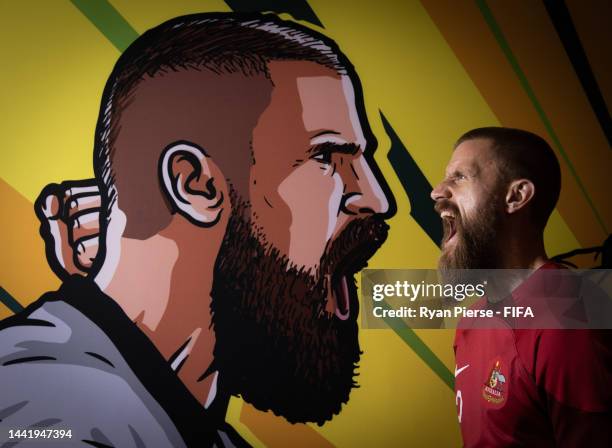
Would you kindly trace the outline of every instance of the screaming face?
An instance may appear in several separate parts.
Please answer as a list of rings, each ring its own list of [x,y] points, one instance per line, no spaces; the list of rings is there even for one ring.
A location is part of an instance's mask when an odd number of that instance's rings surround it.
[[[329,247],[321,261],[321,267],[312,273],[294,265],[273,246],[261,243],[257,237],[258,229],[244,218],[245,204],[239,200],[238,209],[233,214],[217,261],[212,294],[213,323],[216,336],[215,361],[220,373],[220,386],[242,397],[260,410],[270,410],[292,422],[312,421],[321,424],[332,417],[348,399],[360,354],[357,323],[358,304],[354,276],[385,240],[388,226],[378,218],[374,217],[352,222]],[[338,305],[334,313],[326,311],[331,294]]]
[[[340,411],[341,405],[348,400],[360,354],[357,323],[358,303],[354,276],[386,239],[387,227],[382,218],[390,206],[375,173],[376,168],[371,155],[373,140],[362,128],[364,115],[359,112],[353,84],[348,77],[311,62],[290,61],[269,63],[271,78],[274,84],[269,105],[262,113],[254,130],[251,145],[253,161],[247,188],[235,188],[231,193],[232,212],[216,263],[212,295],[213,324],[216,338],[215,366],[219,371],[219,387],[242,397],[260,410],[270,410],[292,422],[324,422]]]
[[[442,243],[442,252],[439,263],[441,269],[495,269],[499,259],[497,245],[498,234],[502,220],[503,202],[499,179],[496,175],[495,161],[490,158],[488,148],[489,142],[485,140],[471,140],[463,143],[456,148],[447,168],[447,177],[432,191],[432,198],[436,201],[435,209],[442,219],[444,232]]]

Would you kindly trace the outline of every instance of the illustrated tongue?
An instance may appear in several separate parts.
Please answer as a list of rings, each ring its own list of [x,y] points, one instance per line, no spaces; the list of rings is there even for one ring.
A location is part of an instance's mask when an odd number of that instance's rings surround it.
[[[335,313],[338,318],[342,320],[347,320],[350,314],[349,298],[348,285],[347,281],[346,276],[342,276],[339,283],[338,287],[336,291],[336,304]]]

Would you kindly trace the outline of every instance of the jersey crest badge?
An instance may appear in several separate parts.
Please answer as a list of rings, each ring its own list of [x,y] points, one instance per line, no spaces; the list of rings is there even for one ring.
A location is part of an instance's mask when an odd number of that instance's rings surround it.
[[[505,401],[505,386],[506,380],[501,370],[500,361],[498,360],[495,364],[488,379],[483,386],[482,396],[488,402],[496,404],[499,404]]]

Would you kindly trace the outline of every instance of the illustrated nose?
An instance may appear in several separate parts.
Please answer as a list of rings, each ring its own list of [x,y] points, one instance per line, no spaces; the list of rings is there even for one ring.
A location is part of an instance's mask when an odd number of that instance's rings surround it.
[[[349,214],[385,214],[389,212],[390,206],[389,200],[371,168],[366,158],[362,156],[350,162],[348,175],[349,181],[345,183],[345,193],[342,206],[345,212]]]
[[[451,195],[450,196],[450,191],[447,186],[445,181],[442,181],[433,189],[430,195],[431,198],[435,201],[437,201],[443,199],[449,199]]]

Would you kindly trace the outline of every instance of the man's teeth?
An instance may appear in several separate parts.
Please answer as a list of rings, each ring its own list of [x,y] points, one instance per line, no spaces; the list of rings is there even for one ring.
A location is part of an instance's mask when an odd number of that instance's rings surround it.
[[[440,216],[443,218],[454,218],[454,215],[449,211],[443,211]]]

